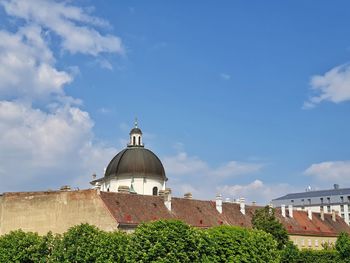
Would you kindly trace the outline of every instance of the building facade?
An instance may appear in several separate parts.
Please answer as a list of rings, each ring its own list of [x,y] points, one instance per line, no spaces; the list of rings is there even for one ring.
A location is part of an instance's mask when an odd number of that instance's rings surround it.
[[[330,214],[334,211],[340,215],[349,226],[350,220],[350,213],[349,209],[350,201],[350,188],[339,188],[339,185],[335,184],[333,189],[316,191],[307,190],[307,191],[299,193],[292,193],[272,200],[273,207],[280,207],[283,205],[292,205],[295,209],[307,211],[310,210],[313,212],[322,212]]]

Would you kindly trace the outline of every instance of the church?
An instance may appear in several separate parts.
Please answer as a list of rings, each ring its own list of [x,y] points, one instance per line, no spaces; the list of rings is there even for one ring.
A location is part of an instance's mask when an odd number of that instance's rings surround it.
[[[130,140],[126,148],[119,152],[109,163],[102,178],[93,178],[91,189],[81,190],[72,190],[68,186],[55,191],[17,192],[9,192],[0,194],[0,235],[19,229],[45,234],[49,231],[56,233],[62,233],[72,226],[84,223],[88,223],[107,231],[119,231],[132,232],[140,223],[163,219],[176,219],[198,228],[207,228],[222,225],[228,225],[252,228],[251,220],[256,209],[262,208],[255,204],[247,205],[243,198],[236,202],[225,202],[220,194],[211,200],[195,200],[189,192],[182,197],[173,197],[170,189],[166,187],[168,179],[161,161],[152,151],[144,147],[141,130],[136,122],[130,133]],[[292,205],[286,206],[282,205],[276,209],[276,216],[286,229],[291,240],[300,248],[322,249],[322,243],[334,243],[341,232],[350,233],[350,228],[339,215],[334,212],[330,213],[295,210]]]

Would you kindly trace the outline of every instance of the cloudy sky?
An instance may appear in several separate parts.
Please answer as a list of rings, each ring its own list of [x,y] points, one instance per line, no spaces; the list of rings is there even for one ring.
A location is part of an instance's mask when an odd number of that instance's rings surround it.
[[[156,153],[164,163],[170,186],[177,196],[191,191],[195,198],[212,199],[218,192],[229,198],[244,197],[249,200],[264,203],[287,192],[302,191],[309,185],[314,189],[331,188],[334,183],[350,188],[350,21],[348,1],[283,1],[252,1],[182,1],[106,1],[0,0],[0,192],[56,189],[63,185],[86,188],[93,172],[101,176],[110,159],[125,146],[134,118],[138,117],[144,136],[145,145]]]

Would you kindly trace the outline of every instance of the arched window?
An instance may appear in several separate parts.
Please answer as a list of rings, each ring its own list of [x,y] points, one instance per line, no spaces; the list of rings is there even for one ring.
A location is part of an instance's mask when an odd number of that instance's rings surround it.
[[[158,188],[157,187],[153,187],[153,195],[156,196],[158,195]]]
[[[133,145],[137,144],[136,143],[136,138],[137,137],[133,136]]]
[[[138,137],[138,144],[141,145],[141,137],[142,136]]]

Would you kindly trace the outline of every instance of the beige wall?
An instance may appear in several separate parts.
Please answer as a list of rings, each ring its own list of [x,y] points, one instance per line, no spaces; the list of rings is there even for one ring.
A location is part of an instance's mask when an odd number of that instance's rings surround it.
[[[80,191],[64,191],[44,192],[22,193],[10,193],[0,196],[0,235],[7,233],[12,230],[21,229],[25,231],[32,231],[41,234],[45,234],[49,231],[56,233],[63,233],[70,227],[82,223],[88,223],[96,226],[104,230],[111,231],[117,229],[117,223],[111,215],[99,196],[97,190],[84,190]]]
[[[290,239],[294,244],[298,246],[299,249],[314,249],[319,250],[323,249],[322,244],[324,243],[328,243],[335,244],[337,237],[327,237],[309,236],[293,235],[289,235]]]

